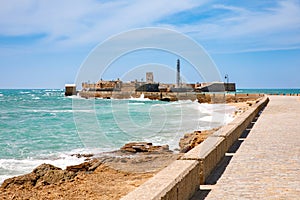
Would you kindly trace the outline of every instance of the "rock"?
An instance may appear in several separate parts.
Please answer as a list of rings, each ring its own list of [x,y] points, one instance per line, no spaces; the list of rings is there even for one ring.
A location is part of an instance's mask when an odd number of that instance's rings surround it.
[[[193,133],[189,133],[185,134],[183,138],[180,139],[179,145],[180,149],[180,153],[185,153],[187,152],[196,146],[201,143],[211,134],[219,129],[220,129],[220,127],[218,128],[214,128],[210,130],[198,131],[194,131]]]
[[[33,173],[37,175],[39,177],[37,178],[44,176],[48,171],[53,170],[62,170],[62,169],[52,165],[48,164],[44,164],[46,163],[42,164],[34,169],[32,172]]]
[[[17,186],[21,186],[25,188],[30,188],[36,186],[47,185],[57,183],[61,181],[64,181],[73,179],[76,175],[74,172],[70,172],[63,170],[62,169],[49,164],[42,164],[33,170],[31,173],[15,177],[5,180],[1,187],[5,189],[10,187]]]
[[[90,158],[94,156],[94,154],[81,154],[77,153],[79,154],[71,154],[71,156],[76,156],[78,158],[83,158],[81,157]]]
[[[190,150],[192,149],[190,145],[185,145],[187,146],[183,146],[180,150],[180,153],[186,153]]]
[[[7,179],[2,183],[1,188],[5,189],[9,188],[13,186],[23,186],[25,188],[31,187],[35,185],[37,181],[37,178],[35,174],[33,173],[29,173],[31,174],[28,174],[11,178]]]
[[[87,162],[85,162],[78,165],[68,166],[67,165],[66,171],[78,172],[81,171],[89,171],[87,170],[91,167],[91,163]]]
[[[71,172],[63,170],[50,170],[46,172],[43,177],[39,178],[36,184],[36,186],[40,186],[53,184],[66,181],[72,180],[77,175],[73,172]]]
[[[82,172],[91,172],[93,171],[103,163],[102,161],[95,159],[94,160],[87,162],[82,163],[77,165],[69,166],[67,166],[66,171],[74,172],[76,173],[81,171]]]
[[[99,167],[102,163],[101,161],[97,161],[93,163],[88,169],[88,171],[93,171]]]
[[[121,151],[129,152],[133,153],[144,152],[156,153],[157,152],[163,152],[170,151],[168,145],[159,146],[155,146],[151,143],[143,142],[133,142],[125,144],[122,148],[121,146]]]

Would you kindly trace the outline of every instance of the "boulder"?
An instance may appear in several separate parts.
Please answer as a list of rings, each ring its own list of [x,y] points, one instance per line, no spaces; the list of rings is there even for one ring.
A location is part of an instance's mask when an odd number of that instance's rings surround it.
[[[26,188],[30,188],[36,186],[53,184],[72,179],[77,175],[73,172],[62,170],[62,169],[49,164],[42,164],[33,170],[31,173],[11,178],[5,180],[1,186],[1,187],[5,189],[11,187],[19,187],[21,186]]]
[[[80,172],[87,172],[94,171],[97,167],[101,165],[102,162],[95,159],[96,160],[88,161],[90,162],[85,162],[80,164],[71,166],[67,166],[66,171],[72,172],[76,172],[75,173],[82,171]]]
[[[121,146],[121,151],[126,152],[136,153],[141,152],[147,152],[151,153],[158,152],[163,152],[170,151],[168,145],[159,146],[155,146],[151,143],[143,142],[132,142],[125,144],[122,148]]]
[[[92,165],[88,162],[86,162],[76,165],[71,166],[67,166],[66,171],[78,172],[81,171],[88,171],[88,170],[91,166]]]
[[[186,133],[183,138],[180,139],[179,145],[180,149],[180,153],[185,153],[187,152],[204,141],[206,138],[214,132],[218,130],[220,127],[218,128],[214,128],[210,130],[199,131],[195,131],[192,133]]]
[[[39,177],[37,178],[44,176],[48,171],[55,170],[62,170],[62,169],[57,167],[50,164],[44,164],[46,163],[42,164],[34,169],[32,172],[33,173]]]
[[[26,188],[30,187],[35,186],[36,182],[37,182],[37,178],[35,174],[33,173],[29,173],[31,174],[28,174],[11,178],[7,179],[2,183],[1,188],[5,189],[14,186],[18,186],[16,187],[22,186]]]

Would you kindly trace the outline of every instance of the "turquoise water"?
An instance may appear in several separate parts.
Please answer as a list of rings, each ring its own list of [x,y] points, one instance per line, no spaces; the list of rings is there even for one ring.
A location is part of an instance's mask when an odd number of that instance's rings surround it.
[[[235,108],[221,104],[215,105],[205,104],[189,101],[170,102],[152,101],[142,97],[123,100],[85,99],[77,97],[64,97],[64,90],[0,90],[0,183],[5,179],[13,176],[30,172],[35,167],[43,163],[49,163],[63,168],[68,165],[77,164],[84,160],[70,155],[77,153],[99,153],[118,149],[127,142],[136,141],[145,141],[160,145],[168,144],[172,150],[178,148],[178,142],[184,133],[196,130],[203,130],[223,125],[232,120],[232,114]],[[238,89],[236,93],[296,94],[300,94],[300,89]]]
[[[168,144],[172,150],[178,148],[178,142],[184,133],[196,130],[203,130],[223,125],[232,120],[232,114],[236,108],[221,104],[217,105],[203,104],[190,101],[169,102],[153,101],[142,98],[122,100],[84,99],[77,97],[64,97],[64,90],[0,90],[0,182],[9,177],[30,172],[35,167],[43,163],[49,163],[63,168],[66,166],[79,163],[84,160],[70,155],[76,153],[99,153],[118,149],[127,142],[134,141],[145,141],[160,145]]]
[[[300,89],[237,89],[236,93],[246,93],[251,94],[256,93],[273,94],[288,94],[286,95],[293,94],[300,94]]]

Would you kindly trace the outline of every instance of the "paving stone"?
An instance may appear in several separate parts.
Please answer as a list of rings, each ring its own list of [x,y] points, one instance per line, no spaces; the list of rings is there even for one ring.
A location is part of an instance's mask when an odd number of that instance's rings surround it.
[[[231,160],[223,174],[216,184],[208,194],[205,199],[209,200],[224,199],[300,199],[300,97],[270,96],[270,102],[254,125],[249,134]]]

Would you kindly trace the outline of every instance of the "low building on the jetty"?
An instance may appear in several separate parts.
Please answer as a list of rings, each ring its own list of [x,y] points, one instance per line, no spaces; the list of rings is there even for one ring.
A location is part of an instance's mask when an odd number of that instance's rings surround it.
[[[65,84],[65,96],[70,96],[78,94],[77,93],[76,89],[76,85],[74,84]]]
[[[118,79],[117,81],[105,81],[101,80],[96,83],[82,83],[82,90],[85,91],[95,92],[99,92],[104,91],[102,92],[108,91],[121,92],[130,92],[134,91],[141,92],[159,92],[159,84],[157,83],[151,83],[135,81],[127,82],[123,82]]]
[[[82,83],[82,89],[85,91],[117,91],[121,90],[121,87],[122,81],[119,80],[119,79],[116,81],[103,81],[102,79],[96,83]]]
[[[235,92],[236,90],[235,83],[231,83],[217,82],[213,82],[209,83],[202,83],[195,87],[195,91],[198,92]]]
[[[159,84],[157,83],[145,83],[147,84],[143,84],[140,86],[136,87],[135,91],[140,92],[160,92],[159,88]]]

